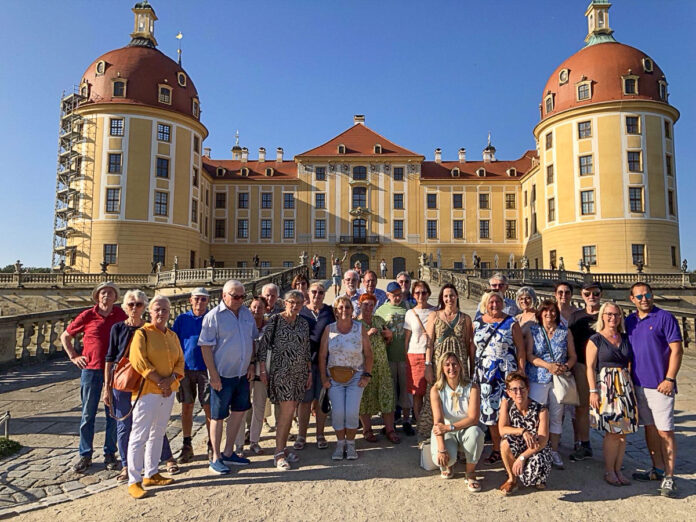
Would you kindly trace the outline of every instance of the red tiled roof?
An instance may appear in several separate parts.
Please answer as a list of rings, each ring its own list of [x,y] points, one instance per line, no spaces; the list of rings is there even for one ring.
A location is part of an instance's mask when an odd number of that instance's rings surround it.
[[[247,179],[241,175],[241,169],[245,167],[249,169],[248,179],[255,182],[271,181],[280,179],[285,180],[298,178],[297,173],[297,166],[295,162],[291,160],[285,160],[282,162],[277,162],[273,160],[261,162],[257,160],[251,160],[244,162],[237,160],[219,160],[213,159],[203,156],[202,160],[203,168],[213,179]],[[265,176],[266,168],[274,168],[273,176]],[[225,174],[220,176],[216,173],[219,166],[225,169]]]
[[[450,180],[459,179],[465,180],[480,179],[484,179],[488,180],[495,179],[518,179],[533,167],[533,161],[538,157],[535,150],[528,150],[519,159],[510,161],[495,161],[486,163],[482,161],[467,161],[463,164],[458,161],[445,161],[438,163],[431,161],[426,161],[422,163],[421,172],[421,180],[438,179],[446,179]],[[455,168],[459,168],[460,172],[460,178],[452,178],[451,170]],[[486,171],[485,179],[480,177],[475,173],[479,168],[484,168]],[[507,172],[511,168],[517,169],[517,176],[513,177],[509,176]]]
[[[338,145],[343,144],[346,148],[346,153],[339,156],[354,157],[370,156],[379,157],[402,156],[411,156],[422,158],[422,156],[397,145],[367,127],[363,124],[354,124],[353,126],[325,143],[317,147],[298,155],[297,158],[310,157],[338,156]],[[374,147],[378,143],[382,148],[382,154],[375,154]]]

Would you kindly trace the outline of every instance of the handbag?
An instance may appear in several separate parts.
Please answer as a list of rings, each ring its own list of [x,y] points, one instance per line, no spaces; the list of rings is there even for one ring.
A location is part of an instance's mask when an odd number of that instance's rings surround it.
[[[329,368],[329,372],[332,379],[338,383],[343,384],[348,383],[353,377],[357,371],[351,367],[343,366],[334,366]]]
[[[318,400],[322,413],[326,414],[330,413],[331,409],[331,404],[327,390],[327,389],[322,387]]]
[[[276,331],[278,323],[279,318],[279,314],[277,314],[272,318],[273,326],[271,334],[271,338],[269,344],[267,348],[266,361],[266,371],[269,375],[271,370],[272,356],[272,348],[273,348],[276,335]]]
[[[133,367],[129,360],[130,342],[123,356],[115,368],[112,383],[112,387],[117,390],[133,393],[137,393],[135,400],[133,401],[130,409],[127,414],[122,417],[115,417],[113,410],[113,404],[109,405],[109,415],[118,422],[122,422],[131,416],[140,397],[144,388],[145,380]],[[142,329],[143,333],[147,339],[147,335],[146,330]]]
[[[569,370],[560,375],[552,375],[552,382],[553,392],[560,404],[575,406],[578,406],[580,402],[576,384],[573,374]],[[552,361],[556,362],[550,343],[548,336],[543,326],[540,326],[544,335],[547,349],[551,357]]]
[[[437,469],[440,467],[432,460],[431,446],[430,442],[425,442],[421,445],[420,452],[420,467],[427,471],[432,471]]]

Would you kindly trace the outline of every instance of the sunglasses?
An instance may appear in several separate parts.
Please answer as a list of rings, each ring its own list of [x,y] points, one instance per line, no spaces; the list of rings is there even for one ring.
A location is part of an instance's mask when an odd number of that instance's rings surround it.
[[[310,293],[314,295],[323,295],[326,293],[323,291],[311,290]]]
[[[555,293],[562,295],[571,295],[572,293],[571,291],[567,290],[559,290]]]
[[[646,293],[644,294],[637,294],[633,297],[637,300],[640,301],[644,298],[647,300],[649,300],[653,298],[653,294],[651,293]]]
[[[137,308],[144,307],[144,303],[140,302],[130,302],[125,305],[130,308],[136,307],[134,308]]]
[[[602,294],[601,293],[600,291],[596,291],[588,292],[583,291],[583,295],[586,297],[591,297],[589,296],[598,297]]]
[[[414,295],[428,295],[430,294],[426,291],[417,291],[412,294]]]
[[[234,294],[228,294],[229,297],[234,300],[240,300],[244,298],[245,296],[244,294],[240,295]]]

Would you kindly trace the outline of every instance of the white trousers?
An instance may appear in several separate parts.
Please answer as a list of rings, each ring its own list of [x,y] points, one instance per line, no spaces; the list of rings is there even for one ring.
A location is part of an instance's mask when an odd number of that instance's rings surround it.
[[[235,442],[235,446],[238,452],[244,447],[245,431],[247,422],[250,422],[250,442],[258,444],[263,426],[263,420],[266,415],[267,390],[265,385],[260,381],[252,381],[250,385],[252,409],[247,411],[244,417],[245,421],[241,423]]]
[[[172,410],[175,394],[165,398],[160,394],[151,393],[141,396],[133,411],[133,420],[128,447],[128,476],[129,484],[142,482],[143,466],[145,469],[144,476],[149,478],[157,473],[163,444],[163,439]]]
[[[549,432],[552,434],[562,434],[562,423],[563,419],[564,405],[559,403],[558,399],[553,391],[553,382],[543,384],[530,382],[529,393],[529,397],[543,405],[547,405],[549,412]]]

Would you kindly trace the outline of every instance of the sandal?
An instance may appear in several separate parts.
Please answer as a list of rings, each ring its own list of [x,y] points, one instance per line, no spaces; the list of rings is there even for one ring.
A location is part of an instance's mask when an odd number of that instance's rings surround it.
[[[610,477],[611,473],[607,471],[604,475],[604,481],[609,484],[613,486],[618,487],[622,486],[622,484],[620,480],[612,480]]]
[[[518,488],[517,482],[516,480],[510,481],[509,479],[501,485],[498,489],[504,496],[507,496],[511,494]]]
[[[317,436],[316,438],[317,444],[317,448],[321,450],[323,449],[327,449],[328,447],[328,443],[325,437],[323,436]]]
[[[369,430],[364,430],[363,433],[363,437],[367,442],[374,443],[378,442],[378,438],[377,437],[371,429]]]
[[[493,450],[489,456],[489,457],[485,459],[485,463],[489,464],[490,465],[495,464],[501,461],[501,455],[500,451],[496,450]]]
[[[448,467],[444,469],[441,469],[440,476],[443,479],[452,479],[454,476],[453,467]]]
[[[624,476],[620,473],[617,473],[617,477],[622,486],[626,486],[631,485],[631,481]]]
[[[277,469],[282,471],[286,471],[291,469],[290,463],[288,461],[286,457],[285,452],[280,452],[274,455],[274,465]]]
[[[469,492],[476,493],[481,492],[481,487],[480,483],[477,479],[475,473],[471,476],[470,477],[468,473],[466,477],[467,488]]]
[[[306,440],[305,437],[301,436],[298,435],[295,442],[294,441],[293,448],[296,450],[300,451],[304,449],[306,444]]]
[[[535,485],[535,488],[538,490],[545,490],[547,487],[546,483],[539,483]]]
[[[127,467],[124,467],[116,478],[117,483],[124,483],[128,482],[128,471]]]
[[[172,475],[177,474],[181,471],[176,461],[172,460],[166,462],[166,472]]]
[[[386,438],[391,442],[394,444],[400,444],[401,441],[394,430],[393,430],[386,433]]]
[[[284,452],[286,460],[291,463],[295,463],[300,460],[298,455],[295,453],[286,449]]]

